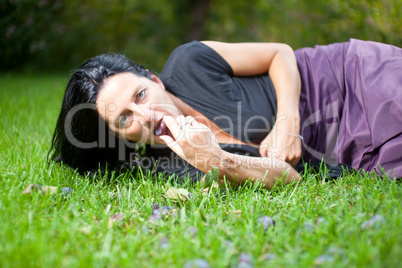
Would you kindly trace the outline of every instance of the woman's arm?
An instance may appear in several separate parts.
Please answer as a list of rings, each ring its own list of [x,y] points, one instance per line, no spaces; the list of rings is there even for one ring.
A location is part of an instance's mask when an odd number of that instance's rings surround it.
[[[279,180],[288,185],[290,182],[300,180],[300,175],[294,170],[290,164],[280,159],[264,157],[252,157],[241,155],[237,155],[222,151],[222,160],[218,167],[221,179],[223,179],[223,174],[227,178],[231,179],[235,184],[242,184],[250,179],[254,182],[259,181],[263,183],[265,188],[270,189],[273,187],[277,180]]]
[[[259,181],[263,183],[266,188],[271,188],[278,179],[287,184],[292,181],[300,179],[299,174],[287,163],[279,159],[271,158],[252,157],[232,154],[221,149],[215,136],[209,128],[190,117],[179,116],[176,120],[169,116],[165,116],[163,119],[171,132],[174,138],[167,136],[160,136],[171,149],[182,158],[198,169],[206,173],[214,166],[218,167],[221,179],[225,178],[234,183],[241,184],[250,179],[254,181]]]
[[[300,129],[299,101],[301,84],[300,77],[294,52],[291,47],[285,44],[275,43],[235,43],[235,44],[210,41],[204,41],[203,43],[209,46],[222,56],[228,63],[231,67],[235,76],[249,76],[262,74],[268,72],[276,91],[277,99],[277,118],[274,128],[261,144],[260,149],[260,153],[263,157],[272,155],[281,158],[295,166],[301,157],[301,142],[300,138],[285,134],[285,132],[299,135]]]

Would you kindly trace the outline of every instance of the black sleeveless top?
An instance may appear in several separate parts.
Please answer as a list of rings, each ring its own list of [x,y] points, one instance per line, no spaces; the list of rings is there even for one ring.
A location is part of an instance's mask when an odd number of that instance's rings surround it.
[[[160,78],[168,91],[205,116],[223,130],[234,137],[246,143],[260,143],[269,133],[274,123],[277,109],[276,102],[276,96],[272,82],[267,74],[255,76],[246,76],[242,77],[234,76],[230,66],[215,50],[200,42],[194,41],[180,46],[174,50],[168,59],[162,71]],[[157,171],[165,171],[170,174],[175,174],[182,178],[189,177],[193,180],[198,180],[204,175],[173,153],[170,149],[157,146],[148,146],[147,155],[154,156],[158,163]],[[220,144],[221,148],[232,153],[253,156],[260,156],[258,149],[252,146],[237,144]]]

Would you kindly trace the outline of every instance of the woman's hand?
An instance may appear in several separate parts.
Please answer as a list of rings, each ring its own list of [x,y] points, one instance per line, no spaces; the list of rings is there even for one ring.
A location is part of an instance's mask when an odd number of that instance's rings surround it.
[[[191,117],[179,116],[176,120],[169,116],[165,116],[163,119],[175,139],[166,135],[160,137],[176,154],[201,171],[206,173],[214,166],[218,167],[220,179],[226,178],[229,182],[237,184],[242,184],[249,180],[258,181],[268,188],[272,188],[276,181],[280,180],[287,184],[295,180],[300,180],[299,174],[287,163],[279,159],[273,158],[252,157],[241,155],[231,154],[221,149],[215,136],[207,126],[196,121]]]
[[[167,145],[172,150],[179,156],[198,169],[204,172],[208,172],[211,168],[211,166],[219,166],[222,159],[222,151],[215,136],[207,126],[196,121],[193,117],[189,116],[185,117],[181,115],[175,119],[169,116],[165,116],[163,119],[175,139],[173,139],[169,136],[159,136]]]
[[[266,138],[261,142],[259,150],[262,157],[273,157],[281,159],[285,161],[294,166],[298,163],[301,157],[301,138],[293,135],[299,135],[299,124],[296,119],[296,122],[289,120],[277,120],[273,128]]]

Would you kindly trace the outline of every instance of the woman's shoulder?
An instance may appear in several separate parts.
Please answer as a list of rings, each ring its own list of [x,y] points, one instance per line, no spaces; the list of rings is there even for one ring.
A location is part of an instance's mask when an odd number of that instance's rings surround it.
[[[204,47],[205,46],[202,42],[195,40],[193,40],[193,41],[185,43],[175,48],[172,53],[173,54],[185,52],[194,52],[198,51]]]
[[[198,71],[202,69],[220,73],[231,73],[231,68],[227,62],[213,49],[207,45],[202,42],[198,41],[194,41],[180,45],[175,49],[173,51],[166,62],[161,74],[161,75],[165,77],[172,76],[174,72],[180,72]]]
[[[189,54],[204,53],[216,53],[215,50],[214,50],[203,42],[204,41],[193,40],[193,41],[185,43],[179,46],[173,50],[172,54],[189,53]]]
[[[168,68],[172,68],[176,65],[182,66],[184,64],[188,63],[191,59],[195,59],[196,57],[195,53],[197,52],[198,41],[194,41],[192,42],[183,44],[173,50],[165,64],[164,69],[164,70]]]
[[[173,62],[174,63],[178,62],[182,63],[190,61],[193,62],[201,62],[206,60],[210,60],[216,58],[220,55],[214,50],[202,42],[194,40],[194,41],[189,42],[181,45],[175,49],[173,51],[169,57],[167,63]]]

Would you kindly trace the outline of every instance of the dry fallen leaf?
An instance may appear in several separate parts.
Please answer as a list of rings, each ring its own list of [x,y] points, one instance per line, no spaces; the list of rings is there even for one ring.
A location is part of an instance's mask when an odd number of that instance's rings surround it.
[[[31,184],[21,193],[26,194],[31,194],[33,192],[37,192],[41,190],[42,186],[39,184]]]
[[[45,194],[49,194],[52,195],[57,194],[58,187],[50,186],[42,186],[42,187],[41,191]]]
[[[172,199],[173,200],[180,200],[185,201],[189,199],[190,199],[190,194],[188,190],[183,188],[175,188],[171,187],[173,188],[169,188],[166,193],[168,198]]]
[[[34,192],[41,192],[44,194],[48,194],[52,195],[57,194],[58,188],[59,187],[49,186],[42,186],[39,184],[30,184],[23,192],[23,194],[30,194]]]
[[[219,188],[219,184],[215,181],[213,181],[210,187],[204,188],[202,191],[203,195],[207,195],[211,188]]]

